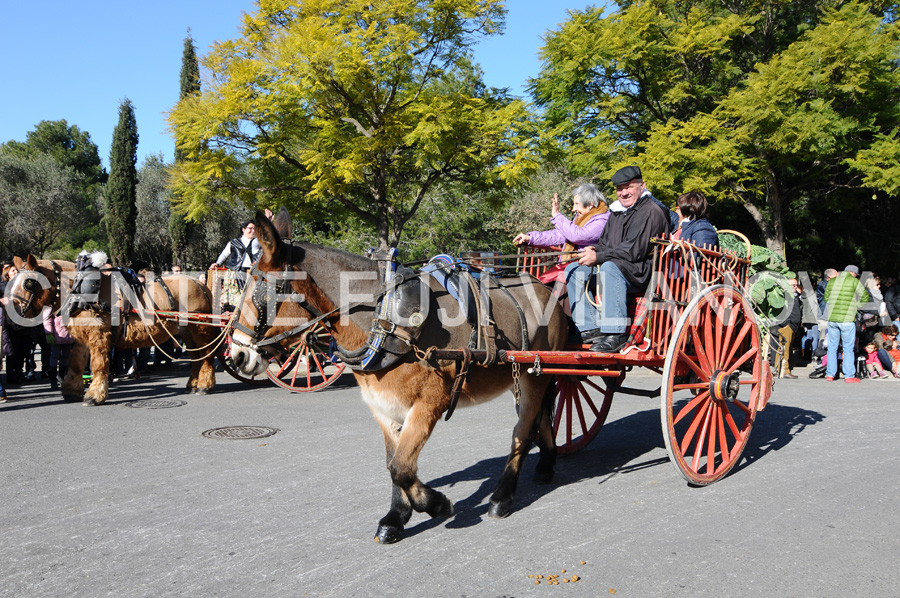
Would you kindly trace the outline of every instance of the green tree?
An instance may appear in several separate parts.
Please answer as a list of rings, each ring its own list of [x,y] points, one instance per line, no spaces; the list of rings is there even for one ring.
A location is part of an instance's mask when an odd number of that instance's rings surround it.
[[[535,167],[532,121],[525,105],[494,89],[486,89],[467,55],[474,37],[499,33],[506,13],[500,0],[448,0],[425,2],[410,0],[325,0],[309,2],[289,1],[262,4],[257,12],[244,18],[243,38],[218,44],[204,62],[213,83],[200,95],[183,99],[169,116],[180,149],[189,159],[175,165],[173,183],[180,196],[178,210],[195,220],[207,212],[216,193],[228,192],[250,204],[255,201],[285,202],[296,214],[312,204],[338,203],[343,212],[373,228],[379,245],[397,244],[406,225],[438,182],[461,182],[470,194],[508,185]]]
[[[869,178],[859,176],[876,140],[887,140],[900,126],[897,29],[892,20],[896,3],[872,2],[754,0],[742,2],[652,0],[638,3],[622,2],[618,11],[605,15],[598,8],[575,13],[559,31],[549,35],[542,57],[547,65],[531,86],[539,102],[545,106],[551,135],[571,157],[569,163],[575,172],[608,174],[615,168],[633,160],[644,166],[648,181],[657,195],[673,197],[690,188],[700,188],[712,198],[741,205],[756,224],[767,247],[783,255],[786,239],[785,220],[789,212],[817,202],[827,211],[878,181],[877,169],[869,169]]]
[[[136,199],[137,173],[136,169],[138,134],[133,104],[126,98],[119,106],[119,121],[114,131],[110,154],[110,175],[104,194],[106,205],[105,222],[109,240],[110,257],[113,263],[119,265],[128,265],[133,257],[136,215],[137,217]]]
[[[201,84],[199,64],[193,39],[188,28],[188,34],[183,43],[182,63],[180,74],[180,80],[179,101],[200,94]],[[180,264],[187,264],[191,239],[195,237],[192,223],[187,220],[184,215],[175,210],[170,210],[168,226],[174,261]],[[176,142],[175,157],[176,164],[185,160],[184,152],[179,148],[180,144]]]
[[[171,248],[172,244],[168,229],[169,219],[168,165],[161,153],[147,156],[137,173],[136,202],[136,223],[134,245],[134,254],[137,259],[145,261],[159,270],[169,266],[172,254]]]
[[[0,151],[0,228],[3,232],[2,239],[6,251],[21,256],[32,253],[42,258],[49,247],[57,245],[66,232],[80,226],[85,208],[84,199],[79,191],[83,183],[83,176],[71,167],[61,165],[52,155],[45,153],[23,156]]]

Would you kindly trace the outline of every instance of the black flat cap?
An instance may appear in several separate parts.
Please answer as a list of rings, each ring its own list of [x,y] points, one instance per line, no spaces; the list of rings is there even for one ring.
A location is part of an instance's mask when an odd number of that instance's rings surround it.
[[[635,179],[642,179],[642,176],[640,168],[636,166],[627,166],[615,172],[611,178],[611,182],[615,186],[623,185]]]

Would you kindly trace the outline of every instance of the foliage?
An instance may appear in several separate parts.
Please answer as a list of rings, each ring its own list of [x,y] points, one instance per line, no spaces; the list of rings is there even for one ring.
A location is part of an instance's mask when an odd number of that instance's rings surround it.
[[[169,217],[168,228],[174,262],[180,264],[187,264],[189,260],[190,246],[192,240],[196,238],[194,227],[183,215],[174,210],[169,210]],[[198,95],[201,88],[199,64],[192,36],[189,28],[188,35],[184,40],[180,76],[180,87],[179,100]],[[175,155],[175,162],[179,163],[185,160],[185,156],[176,142]]]
[[[761,319],[761,324],[767,327],[779,321],[784,314],[784,310],[790,307],[788,300],[793,292],[791,287],[786,283],[789,278],[796,278],[796,274],[790,270],[781,255],[765,247],[752,244],[751,249],[751,263],[748,271],[749,297]]]
[[[604,15],[602,8],[575,12],[560,30],[549,35],[542,56],[547,64],[531,86],[539,103],[547,109],[547,134],[571,155],[568,161],[574,172],[607,174],[630,160],[644,166],[645,175],[658,197],[675,197],[685,189],[699,188],[714,200],[741,205],[751,216],[768,248],[784,254],[785,219],[794,204],[814,202],[829,210],[866,186],[892,191],[887,183],[899,151],[892,145],[900,124],[897,26],[891,21],[897,3],[873,2],[752,0],[740,3],[722,3],[709,0],[653,0],[639,3],[619,2],[620,10]]]
[[[203,64],[210,73],[209,85],[200,95],[184,98],[168,117],[181,151],[189,159],[175,165],[173,183],[179,197],[177,211],[196,221],[204,217],[217,193],[268,206],[284,202],[295,215],[305,216],[325,205],[340,204],[342,213],[373,228],[379,245],[397,244],[408,222],[440,183],[462,183],[470,195],[513,184],[535,167],[534,132],[526,105],[482,84],[480,72],[469,62],[468,48],[477,36],[499,33],[505,13],[500,0],[443,0],[435,3],[412,0],[324,0],[283,2],[263,2],[255,13],[245,17],[242,38],[217,44]]]
[[[42,258],[49,247],[57,245],[66,232],[76,228],[81,224],[85,209],[84,198],[79,192],[83,182],[83,176],[71,167],[63,166],[49,153],[40,153],[24,156],[0,151],[0,227],[3,231],[2,239],[5,244],[4,251],[21,256],[31,253]]]
[[[136,223],[134,245],[134,257],[151,265],[155,269],[160,271],[170,266],[171,254],[171,241],[168,230],[169,218],[169,194],[167,190],[168,177],[167,166],[162,153],[147,156],[137,173],[136,200]]]
[[[133,257],[136,214],[136,196],[137,174],[136,168],[138,136],[133,104],[126,98],[119,106],[119,121],[114,130],[110,156],[110,175],[104,194],[106,209],[105,222],[109,240],[110,258],[114,265],[128,265]]]

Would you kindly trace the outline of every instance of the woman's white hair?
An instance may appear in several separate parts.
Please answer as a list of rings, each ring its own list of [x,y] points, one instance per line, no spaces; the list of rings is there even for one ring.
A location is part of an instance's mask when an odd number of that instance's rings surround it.
[[[597,207],[601,201],[606,203],[606,196],[594,185],[589,183],[580,185],[573,191],[573,196],[580,196],[582,205],[590,208]]]

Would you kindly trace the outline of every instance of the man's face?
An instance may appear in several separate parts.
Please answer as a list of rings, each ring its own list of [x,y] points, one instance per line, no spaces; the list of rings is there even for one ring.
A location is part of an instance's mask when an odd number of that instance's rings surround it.
[[[616,192],[617,198],[623,207],[630,208],[638,200],[645,189],[645,186],[643,181],[639,179],[633,179],[632,181],[616,186]]]
[[[251,224],[246,225],[248,226],[243,229],[243,233],[246,238],[251,239],[255,237],[255,224]]]

